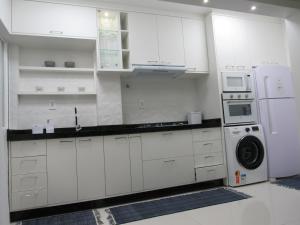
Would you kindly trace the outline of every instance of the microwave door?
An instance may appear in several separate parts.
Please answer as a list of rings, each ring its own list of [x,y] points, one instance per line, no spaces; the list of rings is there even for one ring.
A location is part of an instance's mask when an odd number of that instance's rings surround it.
[[[224,110],[225,123],[228,124],[246,123],[255,122],[256,120],[257,115],[255,107],[255,102],[253,101],[225,101]]]
[[[246,91],[246,87],[247,85],[246,80],[244,75],[228,75],[224,76],[224,91],[231,92],[229,91],[240,92]]]

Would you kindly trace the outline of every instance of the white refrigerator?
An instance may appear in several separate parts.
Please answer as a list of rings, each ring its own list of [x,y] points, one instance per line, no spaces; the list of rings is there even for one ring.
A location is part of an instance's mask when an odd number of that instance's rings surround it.
[[[280,66],[269,66],[259,66],[254,69],[254,73],[255,79],[259,113],[259,120],[264,129],[267,152],[269,178],[275,178],[286,177],[300,174],[300,146],[298,126],[299,115],[297,113],[295,98],[293,90],[292,76],[288,67]]]

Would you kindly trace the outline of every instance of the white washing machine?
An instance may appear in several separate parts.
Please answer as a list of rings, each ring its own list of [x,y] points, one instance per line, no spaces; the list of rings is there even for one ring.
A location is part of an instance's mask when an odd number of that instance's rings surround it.
[[[226,150],[228,173],[228,182],[229,186],[238,186],[245,185],[253,183],[262,182],[268,180],[267,164],[267,160],[265,144],[263,130],[261,125],[247,125],[243,126],[239,126],[225,127],[225,134]]]

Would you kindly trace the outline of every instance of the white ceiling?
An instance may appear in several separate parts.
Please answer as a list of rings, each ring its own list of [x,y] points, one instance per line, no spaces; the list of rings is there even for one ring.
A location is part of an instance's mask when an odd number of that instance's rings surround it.
[[[203,4],[203,0],[125,0],[101,0],[101,2],[122,4],[123,5],[133,5],[137,6],[155,8],[159,8],[163,10],[171,10],[187,12],[200,13],[204,13],[211,10],[209,8],[214,8],[221,9],[237,11],[278,17],[286,18],[296,13],[299,14],[300,10],[294,8],[290,8],[277,5],[273,5],[264,3],[261,3],[265,1],[268,2],[282,1],[279,3],[283,4],[284,1],[296,1],[294,0],[208,0],[211,1],[207,4]],[[252,5],[257,5],[257,9],[254,13],[250,9]],[[170,4],[172,3],[181,3],[179,4]]]

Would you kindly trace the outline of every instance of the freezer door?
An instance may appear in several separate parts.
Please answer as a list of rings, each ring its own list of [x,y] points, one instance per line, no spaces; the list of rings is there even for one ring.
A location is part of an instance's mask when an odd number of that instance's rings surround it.
[[[292,77],[288,67],[280,66],[260,66],[255,69],[255,77],[257,89],[257,99],[274,98],[283,98],[294,97],[292,79]]]
[[[261,121],[264,130],[267,149],[269,173],[269,177],[274,178],[290,176],[300,174],[300,150],[299,135],[297,125],[297,117],[295,99],[270,99],[268,100],[260,100],[259,102]]]

